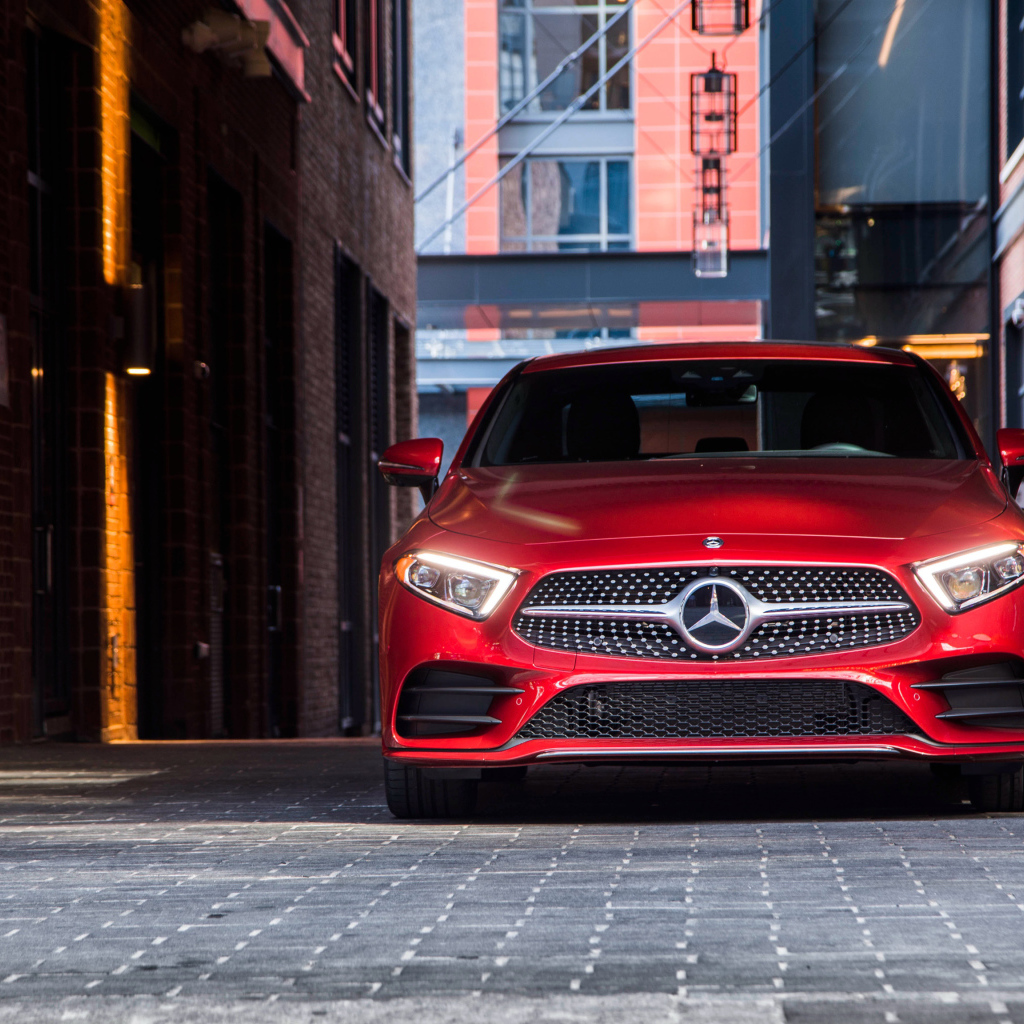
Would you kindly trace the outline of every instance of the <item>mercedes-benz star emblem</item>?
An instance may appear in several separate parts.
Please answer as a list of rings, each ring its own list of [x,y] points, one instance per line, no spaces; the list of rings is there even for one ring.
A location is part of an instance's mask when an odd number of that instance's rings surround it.
[[[704,547],[711,549],[719,549],[725,544],[721,537],[713,536],[709,536],[702,542]]]
[[[749,619],[749,609],[740,588],[728,581],[704,579],[691,584],[683,601],[681,612],[681,626],[686,639],[692,646],[704,651],[713,652],[726,651],[737,645],[745,635]]]

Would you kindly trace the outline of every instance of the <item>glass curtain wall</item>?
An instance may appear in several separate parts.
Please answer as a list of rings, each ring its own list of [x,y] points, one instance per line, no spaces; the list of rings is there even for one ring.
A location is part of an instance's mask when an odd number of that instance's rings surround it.
[[[500,0],[499,92],[502,113],[509,110],[552,72],[565,57],[577,49],[622,8],[626,0],[592,0],[574,3],[563,0]],[[570,67],[565,69],[524,111],[531,114],[558,113],[590,88],[630,50],[630,19],[628,14],[621,18]],[[625,65],[587,101],[583,109],[592,111],[629,110],[631,103],[629,66]]]
[[[910,345],[933,362],[950,383],[986,437],[988,334],[989,4],[957,0],[855,0],[817,0],[817,152],[816,319],[819,339]]]

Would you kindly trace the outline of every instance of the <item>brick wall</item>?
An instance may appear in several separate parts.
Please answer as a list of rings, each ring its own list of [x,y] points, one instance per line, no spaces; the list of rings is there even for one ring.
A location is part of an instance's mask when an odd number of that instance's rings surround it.
[[[304,0],[300,17],[310,42],[306,55],[307,88],[314,101],[301,111],[299,155],[302,197],[302,325],[300,378],[304,485],[303,549],[304,643],[303,687],[299,707],[299,731],[312,736],[335,731],[338,718],[338,648],[336,482],[334,255],[336,245],[355,263],[367,282],[387,299],[391,317],[412,325],[415,319],[415,263],[412,250],[412,189],[391,148],[390,97],[383,132],[370,127],[361,88],[365,50],[355,52],[356,72],[349,80],[337,67],[332,39],[333,0]],[[409,415],[414,406],[412,334],[391,328],[391,366],[402,369],[392,390],[390,408],[404,410],[400,423],[392,422],[390,440],[413,433]],[[371,555],[369,522],[361,525],[360,604],[367,610],[375,605],[377,568]],[[365,454],[368,444],[368,359],[363,358],[355,403],[364,413],[357,419],[356,444]],[[364,630],[359,640],[359,663],[365,681],[373,678],[373,638]],[[362,507],[372,515],[371,489],[376,470],[364,456],[360,472]],[[389,21],[386,82],[392,82]],[[362,339],[369,334],[364,301]],[[391,522],[396,523],[406,511],[394,508]],[[367,690],[364,706],[371,707],[372,694]],[[366,8],[360,3],[360,33]],[[403,351],[393,350],[397,336]]]
[[[330,734],[338,729],[336,502],[334,472],[334,246],[341,245],[388,304],[391,435],[414,427],[411,333],[416,308],[411,187],[390,146],[390,95],[380,130],[367,122],[359,69],[350,87],[334,71],[334,0],[306,0],[293,10],[307,36],[304,95],[285,74],[250,79],[212,53],[194,54],[182,45],[182,31],[210,5],[182,0],[37,0],[29,5],[29,33],[61,58],[60,119],[47,129],[60,135],[63,171],[51,258],[60,268],[61,375],[66,385],[66,418],[56,435],[66,484],[62,499],[59,655],[67,685],[63,698],[34,706],[31,482],[41,471],[32,454],[32,365],[29,325],[25,6],[15,1],[0,14],[1,139],[10,155],[0,173],[0,314],[6,317],[11,369],[11,407],[0,407],[0,744],[63,731],[87,740],[166,736]],[[155,347],[151,377],[124,376],[129,320],[123,286],[134,274],[149,286]],[[361,468],[360,552],[354,586],[364,607],[374,600],[376,569],[367,555],[372,500],[365,378],[355,430]],[[119,29],[134,132],[112,151],[109,144],[110,39],[101,45],[101,24]],[[371,680],[374,653],[368,628],[358,639],[363,679]],[[217,557],[224,565],[223,616],[218,608]],[[393,500],[392,524],[407,511]],[[281,587],[279,609],[267,584]],[[143,193],[146,207],[126,213]]]

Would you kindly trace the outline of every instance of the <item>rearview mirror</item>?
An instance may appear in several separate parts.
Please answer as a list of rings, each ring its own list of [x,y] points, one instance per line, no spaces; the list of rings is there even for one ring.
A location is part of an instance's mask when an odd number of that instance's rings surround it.
[[[426,502],[436,489],[443,453],[443,442],[437,438],[422,438],[400,442],[389,447],[378,461],[378,467],[384,478],[389,484],[399,486],[414,486],[420,488]]]
[[[1016,499],[1018,490],[1024,477],[1024,429],[1010,428],[1004,428],[997,431],[996,438],[1000,456],[1004,469],[1004,478],[1012,496]]]

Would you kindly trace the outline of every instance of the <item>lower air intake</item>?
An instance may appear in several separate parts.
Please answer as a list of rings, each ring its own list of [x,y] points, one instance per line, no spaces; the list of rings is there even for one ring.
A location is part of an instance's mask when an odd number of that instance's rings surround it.
[[[828,680],[771,680],[681,681],[635,682],[577,686],[558,694],[538,711],[519,731],[518,739],[600,739],[623,738],[654,739],[860,736],[917,733],[917,727],[894,703],[873,688],[857,683]]]

